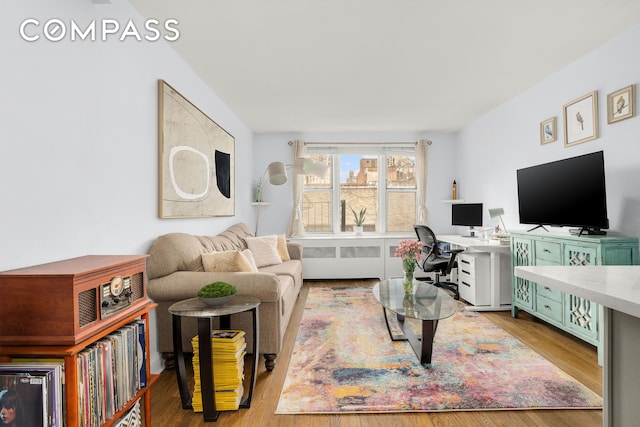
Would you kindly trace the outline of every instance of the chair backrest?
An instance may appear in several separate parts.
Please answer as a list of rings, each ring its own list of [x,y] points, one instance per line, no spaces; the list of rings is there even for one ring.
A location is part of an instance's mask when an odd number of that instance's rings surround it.
[[[435,258],[439,255],[438,241],[434,233],[428,226],[424,225],[414,225],[414,229],[419,240],[423,246],[422,253],[422,257],[423,261]]]

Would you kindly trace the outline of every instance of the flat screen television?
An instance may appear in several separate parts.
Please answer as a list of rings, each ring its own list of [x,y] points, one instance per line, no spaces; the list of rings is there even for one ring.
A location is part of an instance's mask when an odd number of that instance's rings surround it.
[[[520,223],[537,225],[531,230],[547,225],[577,227],[577,230],[569,230],[581,234],[607,234],[601,230],[609,228],[607,212],[604,160],[603,151],[592,153],[525,168],[517,170],[518,199]]]
[[[475,237],[475,233],[473,227],[483,225],[483,203],[460,203],[452,205],[452,225],[468,226],[470,234],[464,237]]]

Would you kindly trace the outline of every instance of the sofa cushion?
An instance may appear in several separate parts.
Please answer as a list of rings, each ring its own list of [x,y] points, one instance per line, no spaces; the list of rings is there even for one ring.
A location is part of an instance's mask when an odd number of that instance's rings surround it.
[[[262,267],[258,271],[265,273],[272,273],[278,276],[289,276],[295,279],[295,278],[302,277],[302,263],[297,261],[288,261],[280,264]]]
[[[165,276],[177,271],[203,271],[201,259],[202,247],[196,236],[184,233],[170,233],[158,237],[151,247],[150,256],[147,261],[147,271],[150,279]]]
[[[254,258],[252,252],[248,249],[242,250],[242,254],[246,257],[248,261],[251,266],[253,272],[258,272],[258,269]]]
[[[285,234],[281,234],[277,236],[277,250],[283,262],[291,260],[288,250],[287,245],[286,238]]]
[[[252,272],[254,271],[250,263],[245,256],[239,251],[223,251],[221,252],[214,252],[202,254],[202,262],[205,272]]]
[[[242,222],[231,226],[217,236],[196,236],[184,233],[170,233],[158,237],[152,245],[150,251],[150,256],[147,262],[147,272],[150,279],[165,276],[177,271],[204,271],[201,254],[219,251],[244,250],[247,246],[244,239],[253,236],[248,226]]]
[[[279,264],[283,262],[277,249],[277,236],[272,235],[270,236],[265,236],[252,238],[248,237],[245,240],[254,257],[256,264],[258,268],[266,266]]]

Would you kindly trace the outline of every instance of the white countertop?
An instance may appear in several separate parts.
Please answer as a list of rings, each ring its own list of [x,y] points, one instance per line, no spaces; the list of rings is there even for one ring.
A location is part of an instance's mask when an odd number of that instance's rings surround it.
[[[440,235],[436,238],[442,242],[446,242],[458,246],[462,248],[467,249],[485,252],[499,252],[510,253],[510,246],[508,243],[502,244],[496,240],[490,239],[485,239],[477,237],[469,237],[457,235]]]
[[[640,266],[516,266],[515,275],[522,278],[533,281],[541,285],[566,292],[627,314],[640,318]]]

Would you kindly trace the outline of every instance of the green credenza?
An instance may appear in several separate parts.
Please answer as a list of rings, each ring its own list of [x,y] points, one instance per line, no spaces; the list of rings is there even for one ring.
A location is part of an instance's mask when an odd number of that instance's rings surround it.
[[[511,232],[512,266],[555,265],[577,266],[594,265],[638,265],[638,238],[610,236],[578,236],[545,232]],[[598,347],[599,360],[602,364],[602,342],[602,311],[600,306],[590,301],[543,286],[515,276],[512,269],[512,316],[517,318],[519,310],[523,310]]]

